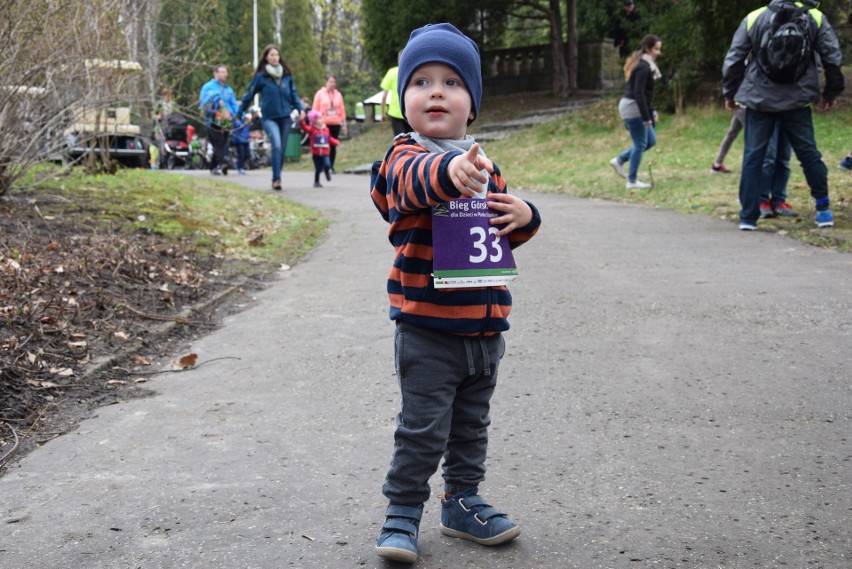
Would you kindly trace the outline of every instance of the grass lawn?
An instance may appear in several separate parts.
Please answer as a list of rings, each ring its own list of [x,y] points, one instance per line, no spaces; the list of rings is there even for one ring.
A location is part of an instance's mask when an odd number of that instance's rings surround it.
[[[504,139],[484,144],[485,151],[500,167],[512,187],[537,191],[644,204],[672,208],[680,212],[715,216],[731,221],[734,231],[739,212],[738,189],[743,137],[739,136],[725,162],[735,173],[727,175],[710,173],[710,166],[730,120],[730,114],[722,106],[689,108],[683,116],[662,115],[657,128],[658,145],[645,154],[639,179],[655,182],[651,190],[626,190],[624,180],[615,175],[608,163],[610,159],[630,145],[628,134],[616,113],[618,95],[613,95],[588,108],[514,134]],[[818,229],[813,222],[814,204],[795,156],[791,163],[792,173],[788,188],[788,201],[800,214],[799,218],[762,220],[759,229],[789,235],[801,241],[852,251],[852,174],[838,169],[838,163],[852,148],[852,99],[845,97],[831,113],[814,112],[814,119],[817,142],[829,172],[829,184],[835,228]],[[391,140],[390,125],[372,125],[365,134],[343,143],[338,152],[337,171],[382,158]],[[475,136],[477,126],[519,115],[516,110],[559,105],[559,100],[539,93],[484,99],[482,112],[470,132]],[[300,168],[310,169],[303,159]]]
[[[222,180],[200,177],[179,176],[172,173],[134,169],[119,169],[115,175],[84,176],[82,169],[76,168],[69,173],[62,174],[34,189],[22,190],[41,200],[50,200],[43,208],[49,208],[52,215],[83,213],[93,230],[129,233],[136,231],[151,232],[173,240],[191,240],[203,252],[224,258],[227,263],[238,264],[248,262],[269,267],[273,270],[283,263],[292,263],[312,247],[325,231],[328,222],[315,210],[281,199],[279,195],[251,190]],[[36,170],[32,175],[44,175],[44,170]]]

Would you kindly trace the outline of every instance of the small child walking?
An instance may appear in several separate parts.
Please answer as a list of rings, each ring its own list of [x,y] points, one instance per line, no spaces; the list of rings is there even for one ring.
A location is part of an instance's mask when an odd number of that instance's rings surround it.
[[[506,350],[502,332],[507,331],[512,299],[506,286],[436,289],[432,276],[435,251],[468,254],[471,242],[433,240],[433,221],[446,210],[442,205],[468,207],[452,201],[486,197],[489,208],[500,213],[488,221],[492,247],[502,238],[513,249],[535,235],[542,220],[534,205],[507,193],[507,182],[466,131],[478,115],[482,90],[479,50],[475,43],[451,24],[428,25],[413,31],[400,59],[398,91],[402,114],[415,131],[397,137],[383,160],[374,164],[370,196],[385,221],[389,222],[389,239],[396,252],[387,283],[391,319],[395,321],[395,360],[402,405],[397,417],[392,460],[382,490],[389,503],[375,549],[380,557],[411,563],[417,560],[419,527],[424,504],[432,494],[428,482],[443,457],[444,494],[441,501],[441,533],[489,546],[507,542],[521,534],[520,526],[478,494],[480,483],[484,481],[490,401],[496,385],[498,365]]]
[[[240,175],[245,175],[250,157],[249,134],[249,129],[251,121],[251,114],[247,113],[240,117],[236,117],[233,124],[233,128],[231,132],[231,143],[234,147],[236,151],[236,158],[238,173]]]
[[[329,128],[325,124],[322,114],[316,111],[309,111],[308,117],[311,122],[301,121],[300,125],[303,131],[308,134],[310,144],[310,148],[315,168],[315,174],[314,187],[319,188],[323,187],[320,181],[320,174],[324,172],[327,181],[331,181],[331,167],[330,156],[331,146],[335,146],[339,144],[339,140],[331,136]]]

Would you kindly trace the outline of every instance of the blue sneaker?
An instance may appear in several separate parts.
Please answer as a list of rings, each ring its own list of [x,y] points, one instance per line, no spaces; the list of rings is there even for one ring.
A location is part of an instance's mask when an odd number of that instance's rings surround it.
[[[378,555],[385,558],[406,563],[414,563],[418,557],[417,541],[419,530],[419,525],[424,505],[407,505],[391,503],[388,507],[386,513],[387,518],[383,525],[375,548]]]
[[[521,534],[521,528],[504,513],[497,510],[476,494],[476,488],[454,495],[442,501],[441,523],[440,530],[444,535],[466,539],[488,546],[495,545],[507,542]]]
[[[850,171],[852,171],[852,156],[847,156],[844,160],[839,163],[839,168],[843,170]]]
[[[824,210],[817,210],[815,218],[816,223],[820,228],[825,227],[829,227],[833,226],[833,215],[830,209]]]

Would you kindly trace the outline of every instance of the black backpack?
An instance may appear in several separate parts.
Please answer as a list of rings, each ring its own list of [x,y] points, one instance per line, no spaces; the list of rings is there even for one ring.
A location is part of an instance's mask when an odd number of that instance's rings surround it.
[[[815,40],[814,26],[807,6],[800,7],[793,4],[785,4],[779,7],[770,5],[768,9],[774,12],[770,25],[761,37],[756,59],[764,74],[777,83],[793,83],[798,81],[806,72],[813,59],[813,44]]]

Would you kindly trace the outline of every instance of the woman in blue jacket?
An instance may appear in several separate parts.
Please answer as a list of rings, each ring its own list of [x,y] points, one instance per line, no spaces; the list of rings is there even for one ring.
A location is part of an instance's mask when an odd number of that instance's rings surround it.
[[[292,126],[291,111],[299,110],[299,119],[304,120],[305,112],[294,83],[290,70],[282,60],[279,48],[274,45],[269,45],[263,51],[252,79],[244,94],[237,115],[240,116],[249,106],[254,96],[259,93],[261,98],[261,110],[262,124],[271,144],[272,190],[281,190],[281,173],[284,157],[284,148]]]

